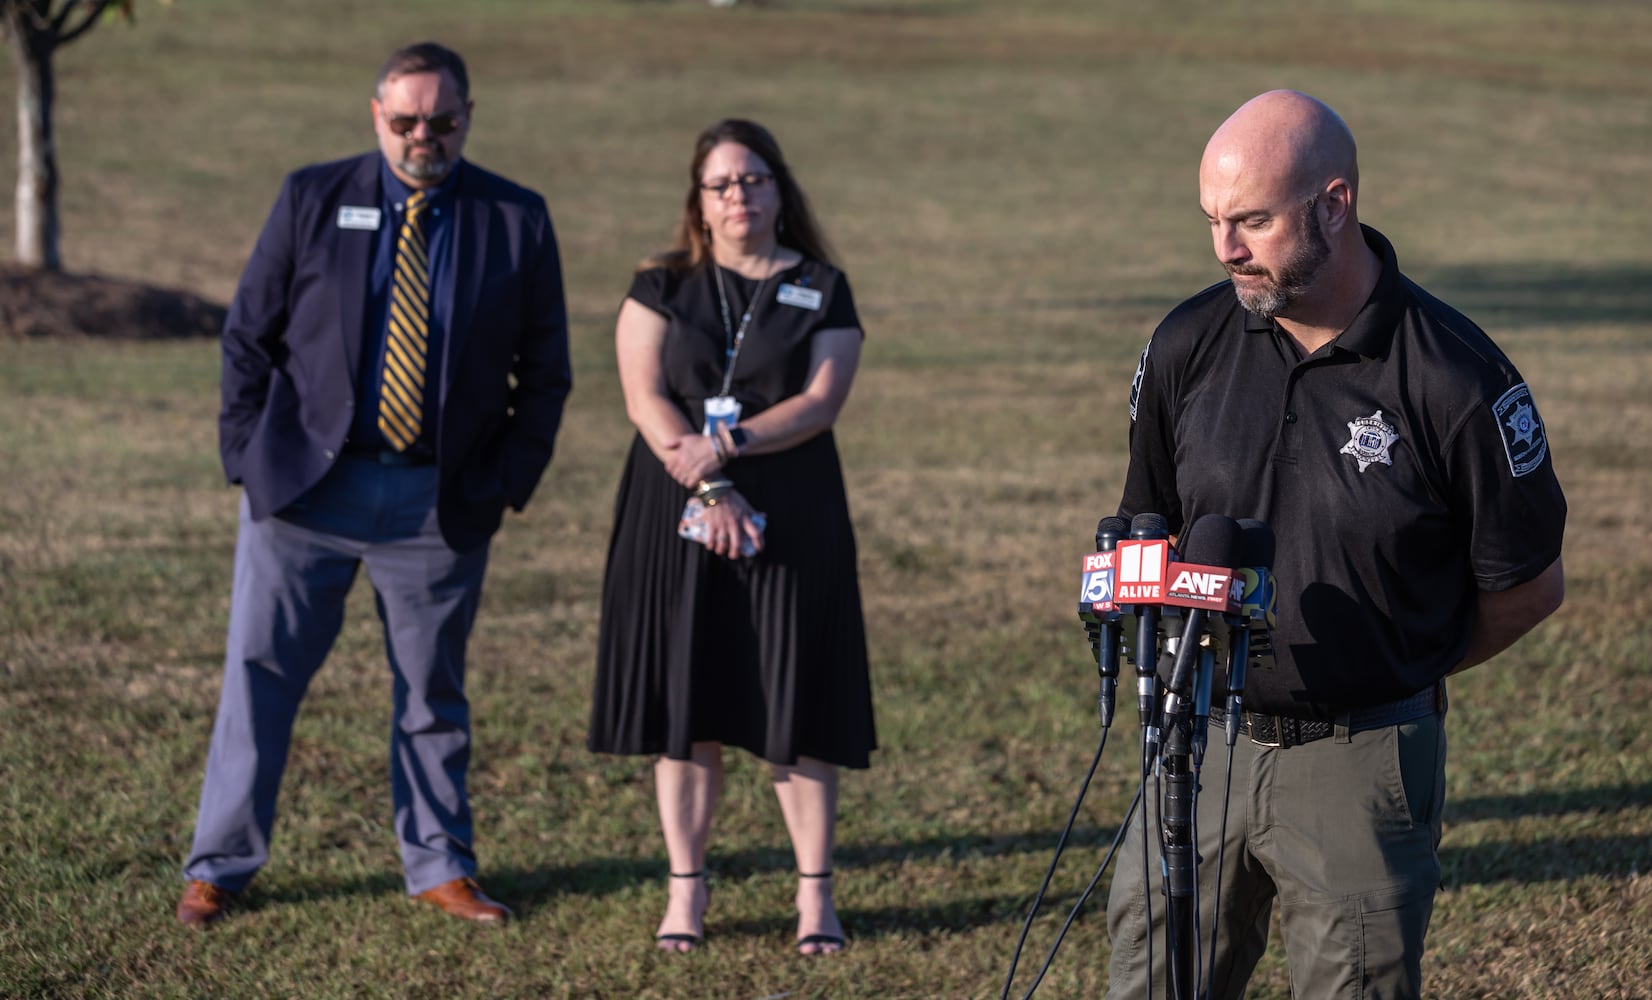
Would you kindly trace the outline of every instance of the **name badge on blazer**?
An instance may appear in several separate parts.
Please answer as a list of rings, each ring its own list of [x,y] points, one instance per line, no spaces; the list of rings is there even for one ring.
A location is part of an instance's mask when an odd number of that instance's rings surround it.
[[[339,208],[337,219],[337,227],[341,229],[377,231],[381,226],[382,209],[375,207],[350,206],[346,205]]]
[[[821,290],[803,287],[793,284],[783,284],[778,287],[777,301],[784,304],[811,310],[819,310],[823,297]]]

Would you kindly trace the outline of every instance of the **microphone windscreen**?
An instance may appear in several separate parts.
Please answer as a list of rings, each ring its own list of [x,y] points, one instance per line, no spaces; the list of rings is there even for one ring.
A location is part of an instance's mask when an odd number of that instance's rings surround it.
[[[1109,516],[1101,519],[1098,523],[1096,533],[1097,537],[1108,533],[1118,536],[1123,536],[1130,530],[1130,524],[1121,517],[1115,516]]]
[[[1139,513],[1129,522],[1130,533],[1133,538],[1148,539],[1168,538],[1168,521],[1161,514],[1153,513]]]
[[[1239,520],[1237,524],[1241,532],[1241,559],[1234,565],[1255,568],[1272,568],[1276,550],[1276,536],[1268,524],[1260,520],[1247,518]]]
[[[1228,516],[1217,514],[1207,514],[1196,520],[1181,540],[1182,559],[1187,562],[1231,569],[1241,565],[1242,532],[1238,523]]]

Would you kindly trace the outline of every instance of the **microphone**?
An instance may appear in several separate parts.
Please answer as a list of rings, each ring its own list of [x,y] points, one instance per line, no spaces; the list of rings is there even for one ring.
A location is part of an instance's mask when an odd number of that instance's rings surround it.
[[[1215,652],[1209,648],[1200,651],[1198,669],[1195,676],[1192,715],[1192,734],[1191,743],[1193,768],[1196,774],[1201,768],[1208,742],[1208,728],[1214,680],[1213,676]]]
[[[1103,730],[1111,726],[1115,712],[1117,681],[1120,671],[1121,615],[1114,600],[1115,580],[1114,558],[1117,542],[1129,529],[1128,523],[1118,516],[1101,519],[1096,530],[1096,552],[1084,559],[1079,612],[1092,641],[1097,661],[1100,684],[1098,700],[1098,716]]]
[[[1271,629],[1275,623],[1275,582],[1272,576],[1272,566],[1276,550],[1276,537],[1270,526],[1263,521],[1248,518],[1237,521],[1241,534],[1241,568],[1236,572],[1243,583],[1238,614],[1248,621]]]
[[[1236,521],[1221,514],[1208,514],[1199,518],[1185,535],[1183,550],[1185,560],[1174,567],[1174,577],[1166,591],[1164,603],[1188,608],[1182,627],[1164,702],[1164,726],[1167,730],[1187,715],[1196,671],[1203,652],[1200,637],[1208,634],[1209,620],[1213,612],[1218,616],[1239,609],[1233,590],[1233,571],[1229,568],[1239,561],[1241,545],[1241,529]]]
[[[1124,518],[1117,516],[1103,517],[1098,523],[1095,538],[1098,551],[1114,551],[1118,541],[1129,532],[1129,524]]]
[[[1227,746],[1234,747],[1240,723],[1248,662],[1252,654],[1252,630],[1260,630],[1262,637],[1261,649],[1271,651],[1271,639],[1266,630],[1275,623],[1275,584],[1271,573],[1276,547],[1276,538],[1270,526],[1257,519],[1243,519],[1236,523],[1240,530],[1240,566],[1237,576],[1242,586],[1237,613],[1232,616],[1228,662],[1225,731]]]
[[[1144,743],[1144,763],[1157,757],[1161,733],[1157,724],[1157,639],[1165,573],[1170,559],[1168,523],[1161,514],[1139,513],[1130,521],[1130,539],[1119,544],[1116,598],[1120,603],[1129,603],[1136,613],[1138,625],[1135,655],[1138,691],[1138,708]]]

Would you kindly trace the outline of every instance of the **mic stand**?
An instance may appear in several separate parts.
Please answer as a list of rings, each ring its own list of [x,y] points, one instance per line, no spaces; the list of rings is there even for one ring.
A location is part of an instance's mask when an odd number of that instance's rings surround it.
[[[1160,751],[1161,732],[1159,714],[1159,679],[1157,673],[1157,644],[1161,616],[1159,606],[1144,605],[1138,608],[1138,635],[1134,651],[1138,686],[1138,711],[1143,741],[1143,766],[1144,774],[1152,769]]]
[[[1226,745],[1230,750],[1235,747],[1242,719],[1243,698],[1248,662],[1251,652],[1251,637],[1248,623],[1240,618],[1230,630],[1227,675],[1227,695],[1224,724]]]
[[[1201,769],[1208,744],[1208,729],[1214,679],[1214,653],[1207,648],[1199,650],[1199,665],[1195,680],[1192,715],[1192,734],[1191,738],[1193,770],[1196,777]]]
[[[1099,642],[1096,650],[1100,683],[1098,699],[1098,715],[1103,729],[1110,727],[1114,718],[1117,685],[1120,672],[1120,650],[1122,629],[1119,613],[1113,612],[1104,617],[1099,624]]]
[[[1130,608],[1137,627],[1132,630],[1124,627],[1125,620],[1121,615],[1120,624],[1121,638],[1135,667],[1137,679],[1137,701],[1142,740],[1140,762],[1141,795],[1147,799],[1150,777],[1156,770],[1160,749],[1160,681],[1157,675],[1157,649],[1160,620],[1160,606],[1148,604]],[[1153,924],[1153,898],[1150,857],[1150,846],[1157,832],[1150,829],[1150,809],[1144,804],[1139,814],[1144,909],[1148,926]],[[1148,973],[1147,994],[1153,993],[1153,937],[1150,933],[1145,940]]]
[[[1164,794],[1162,820],[1162,854],[1167,908],[1164,934],[1169,981],[1169,1000],[1195,1000],[1195,926],[1197,849],[1194,840],[1193,812],[1198,784],[1192,767],[1191,724],[1183,719],[1167,725],[1162,764]]]
[[[1084,623],[1088,639],[1097,662],[1099,678],[1099,687],[1097,709],[1100,726],[1104,731],[1110,728],[1115,718],[1117,689],[1120,672],[1120,654],[1122,627],[1118,611],[1097,615],[1086,602],[1079,602],[1079,614]]]

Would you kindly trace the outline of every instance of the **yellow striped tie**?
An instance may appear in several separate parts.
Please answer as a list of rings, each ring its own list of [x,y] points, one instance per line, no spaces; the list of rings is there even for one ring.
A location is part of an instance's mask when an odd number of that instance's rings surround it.
[[[419,190],[407,200],[404,221],[399,233],[391,289],[388,330],[377,427],[396,452],[404,451],[418,439],[422,424],[429,313],[429,274],[426,239],[423,230],[423,214],[428,206],[425,193]]]

